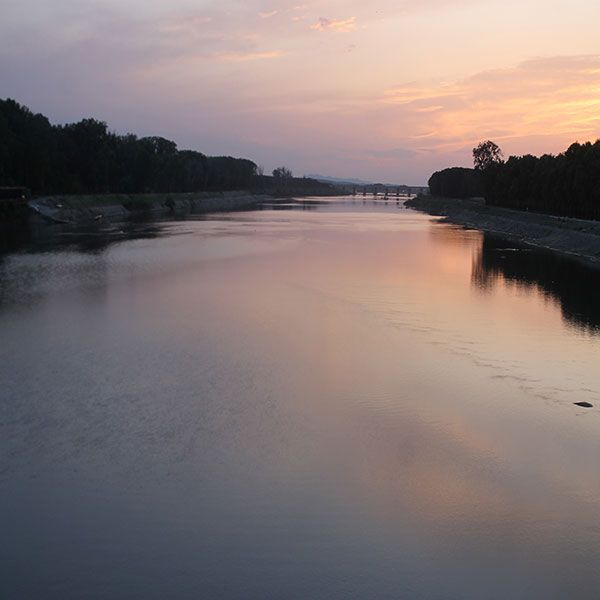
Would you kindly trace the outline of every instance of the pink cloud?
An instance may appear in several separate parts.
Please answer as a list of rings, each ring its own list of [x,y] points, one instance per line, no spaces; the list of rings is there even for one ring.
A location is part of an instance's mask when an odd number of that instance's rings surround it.
[[[260,12],[258,13],[260,18],[265,19],[271,18],[277,15],[280,12],[277,10],[271,10],[273,11]]]
[[[315,24],[311,25],[311,29],[318,31],[330,31],[338,33],[346,33],[354,31],[356,28],[356,17],[351,17],[339,20],[331,19],[321,17]]]
[[[229,52],[213,55],[213,57],[219,60],[231,62],[239,62],[259,60],[272,59],[279,58],[285,55],[280,51],[256,51],[254,52]]]

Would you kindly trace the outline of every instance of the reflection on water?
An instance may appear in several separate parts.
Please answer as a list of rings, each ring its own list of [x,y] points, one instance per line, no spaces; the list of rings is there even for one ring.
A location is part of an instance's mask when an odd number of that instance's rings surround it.
[[[166,234],[165,226],[142,220],[132,220],[114,224],[93,225],[75,228],[63,225],[49,226],[40,224],[21,227],[5,231],[6,235],[0,237],[0,306],[13,304],[19,306],[44,298],[50,288],[60,288],[64,284],[75,283],[79,286],[92,279],[98,286],[106,285],[106,280],[100,277],[100,273],[107,273],[105,251],[111,246],[125,241],[150,240]],[[45,254],[45,260],[39,261],[39,254]]]
[[[15,226],[6,226],[0,230],[0,261],[5,254],[23,251],[30,253],[41,252],[59,247],[71,246],[83,252],[102,251],[111,244],[126,240],[150,238],[157,237],[163,233],[163,229],[154,222],[138,219],[116,223],[95,224],[75,227],[67,225],[37,223]]]
[[[405,195],[384,197],[385,196],[365,196],[359,195],[348,197],[336,197],[332,203],[331,198],[315,197],[317,198],[299,198],[280,199],[264,202],[259,208],[259,210],[309,210],[332,211],[338,212],[347,210],[349,209],[353,211],[364,210],[370,211],[375,210],[386,210],[392,207],[405,210],[404,202],[410,197]]]
[[[506,242],[499,238],[484,233],[482,244],[473,267],[473,283],[483,289],[493,287],[500,280],[522,286],[535,286],[559,303],[566,321],[582,328],[596,331],[600,329],[600,270],[591,269],[573,259],[556,253],[539,251],[525,246]]]
[[[600,338],[582,297],[575,299],[528,263],[536,253],[505,251],[479,233],[445,225],[391,202],[365,203],[359,198],[310,202],[312,210],[266,210],[111,229],[103,235],[61,235],[56,243],[37,241],[4,254],[0,266],[0,531],[0,589],[6,598],[259,598],[478,598],[594,598],[600,586],[600,470],[600,410],[576,407],[574,401],[600,405]],[[567,297],[570,314],[586,315],[587,330],[566,325],[560,310]],[[586,296],[592,272],[572,270],[571,283]]]

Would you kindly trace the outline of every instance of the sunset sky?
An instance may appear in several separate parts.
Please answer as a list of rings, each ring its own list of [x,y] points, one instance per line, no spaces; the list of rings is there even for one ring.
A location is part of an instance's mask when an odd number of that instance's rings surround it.
[[[269,171],[282,163],[298,174],[315,173],[411,184],[424,184],[433,170],[449,165],[471,165],[471,149],[479,140],[492,138],[509,154],[560,152],[572,142],[600,138],[600,1],[594,0],[316,0],[3,0],[0,24],[0,97],[11,97],[59,123],[91,116],[104,120],[116,131],[169,137],[181,147],[250,158]]]

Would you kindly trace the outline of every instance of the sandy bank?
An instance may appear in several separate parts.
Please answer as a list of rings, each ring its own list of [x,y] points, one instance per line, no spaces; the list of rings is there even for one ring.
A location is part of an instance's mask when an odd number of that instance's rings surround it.
[[[600,222],[539,214],[519,211],[485,205],[483,201],[474,199],[464,200],[420,196],[406,202],[407,206],[432,215],[443,216],[447,222],[500,235],[510,240],[548,249],[572,255],[593,266],[600,267]]]

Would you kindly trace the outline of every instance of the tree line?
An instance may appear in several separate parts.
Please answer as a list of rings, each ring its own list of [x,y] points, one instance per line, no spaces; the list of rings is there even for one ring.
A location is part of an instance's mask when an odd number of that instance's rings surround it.
[[[486,201],[490,204],[523,210],[528,210],[566,216],[600,220],[600,139],[594,143],[574,143],[566,151],[555,156],[546,154],[540,157],[530,155],[509,157],[507,161],[493,163],[484,169],[485,191]]]
[[[473,169],[458,167],[452,167],[434,173],[430,178],[428,182],[430,193],[435,196],[453,198],[467,198],[483,195],[483,180],[480,173]]]
[[[566,151],[557,155],[546,154],[540,157],[531,155],[511,156],[505,161],[499,147],[494,142],[487,140],[473,149],[475,169],[447,169],[433,174],[429,182],[431,193],[435,195],[454,197],[484,196],[487,204],[522,210],[541,212],[564,216],[592,219],[600,219],[600,142],[573,143]]]
[[[243,189],[251,186],[257,175],[257,165],[250,160],[225,156],[212,157],[193,150],[178,150],[176,142],[160,137],[138,137],[132,134],[120,135],[110,131],[106,123],[92,118],[65,125],[52,125],[46,117],[32,112],[12,99],[0,100],[0,186],[25,186],[35,194],[49,194],[179,192]]]

